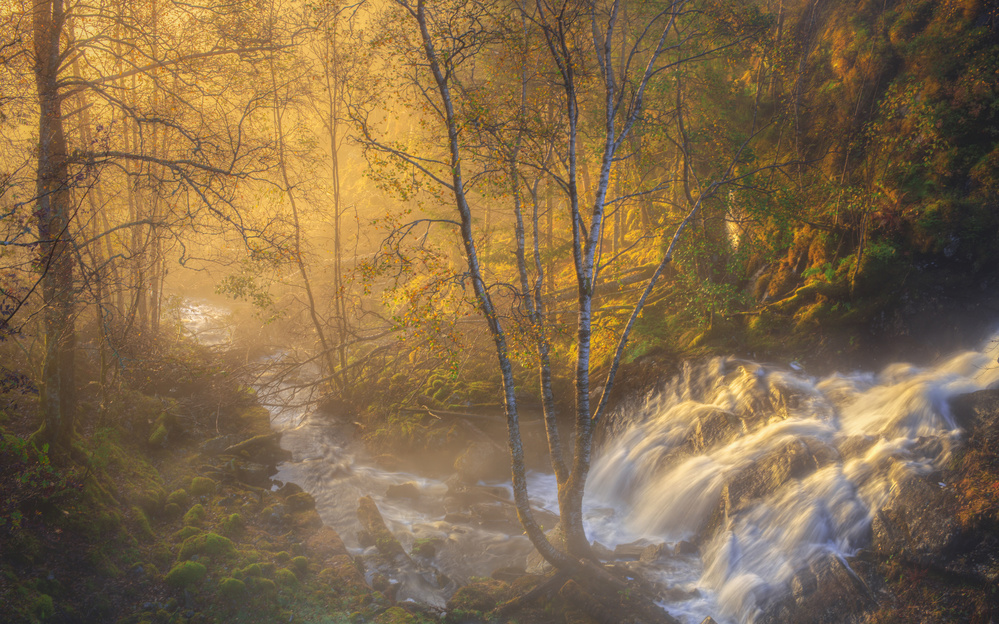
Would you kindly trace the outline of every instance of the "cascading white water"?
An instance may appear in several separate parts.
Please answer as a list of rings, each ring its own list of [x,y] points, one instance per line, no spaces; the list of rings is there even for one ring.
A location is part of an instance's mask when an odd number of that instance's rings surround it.
[[[670,606],[697,618],[705,611],[717,619],[751,623],[767,600],[788,591],[792,575],[822,554],[849,555],[867,544],[873,514],[906,470],[926,473],[944,464],[961,434],[948,409],[950,396],[985,388],[999,380],[995,338],[981,350],[959,354],[937,366],[924,368],[896,363],[879,374],[837,374],[821,379],[738,360],[719,358],[700,366],[690,366],[665,389],[651,396],[631,419],[628,427],[608,441],[593,466],[588,486],[592,537],[598,541],[643,538],[662,541],[702,538],[700,562],[688,561],[685,570],[665,571],[666,580],[692,591],[688,603]],[[738,487],[757,495],[737,502],[728,517],[719,518],[725,486]],[[794,460],[799,448],[808,468],[798,476],[774,467]],[[608,522],[608,506],[623,526]]]
[[[721,623],[751,623],[768,602],[786,593],[793,574],[824,556],[848,557],[869,542],[872,515],[906,473],[928,473],[945,463],[962,435],[947,408],[950,396],[985,388],[999,381],[999,337],[976,351],[959,354],[932,368],[896,363],[880,373],[836,374],[819,379],[797,372],[726,357],[684,366],[684,372],[629,413],[599,451],[587,483],[586,524],[589,537],[610,548],[643,539],[652,542],[700,541],[699,552],[677,555],[642,568],[665,589],[664,607],[687,624],[697,624],[709,615]],[[305,410],[271,407],[273,428],[284,432],[282,443],[295,457],[280,467],[279,480],[296,482],[315,497],[323,521],[337,529],[355,553],[363,552],[355,540],[357,497],[372,495],[389,525],[407,548],[417,538],[432,537],[444,542],[433,565],[458,581],[524,560],[531,547],[523,535],[445,521],[442,501],[447,485],[418,475],[383,471],[334,424]],[[181,311],[184,324],[206,344],[224,344],[227,339],[223,309],[193,302]],[[531,473],[529,483],[533,506],[557,513],[555,481],[551,474]],[[443,592],[402,578],[403,596],[443,607]],[[387,486],[416,481],[424,495],[419,501],[386,498]]]

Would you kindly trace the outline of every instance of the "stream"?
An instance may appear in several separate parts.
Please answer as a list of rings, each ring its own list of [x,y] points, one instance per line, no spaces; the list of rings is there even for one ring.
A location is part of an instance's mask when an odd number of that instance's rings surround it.
[[[624,561],[656,586],[664,608],[685,623],[698,624],[709,615],[721,624],[751,624],[770,602],[789,592],[793,574],[819,557],[847,558],[870,543],[872,517],[906,473],[931,474],[948,460],[963,436],[947,408],[949,397],[985,388],[999,381],[999,339],[993,337],[977,349],[956,354],[929,367],[893,363],[880,372],[837,373],[817,379],[795,363],[782,367],[725,357],[685,365],[682,373],[614,419],[608,436],[595,456],[587,486],[585,505],[587,536],[604,547],[605,557]],[[396,600],[410,599],[441,608],[456,586],[504,567],[523,568],[533,548],[516,527],[465,522],[448,515],[444,502],[449,487],[441,480],[379,468],[352,435],[353,425],[304,408],[271,406],[271,423],[294,458],[280,466],[274,480],[296,483],[314,497],[322,520],[340,534],[351,553],[373,561],[374,546],[362,547],[358,540],[357,500],[371,495],[389,527],[408,551],[417,539],[437,539],[437,551],[431,561],[418,561],[416,570],[397,571],[369,568],[368,575],[381,571],[397,586]],[[225,308],[190,299],[180,310],[182,324],[204,345],[222,345],[228,340]],[[558,513],[554,476],[533,471],[529,489],[535,509]],[[387,497],[389,486],[415,483],[419,497]],[[637,554],[658,547],[667,555],[638,559]],[[290,394],[293,380],[283,380],[275,395]],[[511,491],[508,483],[485,483],[497,492]]]

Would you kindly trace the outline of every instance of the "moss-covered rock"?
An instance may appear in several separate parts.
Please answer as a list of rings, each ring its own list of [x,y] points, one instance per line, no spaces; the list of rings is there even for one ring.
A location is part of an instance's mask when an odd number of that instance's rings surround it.
[[[303,556],[298,556],[291,559],[291,564],[293,569],[299,572],[304,572],[308,569],[309,561],[307,557]]]
[[[184,561],[174,566],[166,575],[166,582],[174,587],[183,588],[187,587],[199,581],[205,577],[207,573],[207,569],[202,563],[188,561]]]
[[[287,497],[285,501],[286,504],[289,509],[294,512],[309,510],[314,509],[316,505],[312,496],[305,492],[301,492]]]
[[[196,504],[190,508],[183,518],[183,523],[188,526],[200,526],[204,521],[206,516],[206,512],[204,508],[201,504]]]
[[[235,578],[240,579],[245,579],[263,576],[263,568],[257,563],[252,563],[237,571],[234,575]]]
[[[393,606],[378,615],[375,619],[376,624],[419,624],[425,620],[408,612],[404,609],[398,606]]]
[[[225,598],[231,601],[235,601],[245,597],[247,590],[246,584],[241,580],[233,578],[223,578],[219,584],[219,593]]]
[[[135,496],[136,505],[143,510],[148,516],[155,516],[161,514],[165,503],[166,495],[162,488],[156,487],[144,491]]]
[[[236,550],[234,543],[225,537],[210,532],[208,533],[202,533],[188,538],[182,543],[178,557],[180,561],[189,559],[194,555],[206,555],[210,556],[234,554]]]
[[[138,529],[140,536],[144,539],[151,539],[154,535],[149,519],[144,511],[139,506],[133,506],[131,509],[133,519]]]
[[[245,524],[242,516],[238,513],[233,513],[223,520],[221,527],[221,531],[224,535],[232,537],[239,536],[245,529]]]
[[[270,597],[277,594],[277,586],[273,580],[261,577],[250,577],[246,579],[247,587],[255,594],[261,595],[266,597]]]
[[[182,508],[187,505],[189,498],[188,492],[182,488],[173,491],[168,496],[166,500],[166,504],[174,504]]]
[[[171,539],[176,542],[181,542],[197,534],[201,533],[201,529],[191,526],[186,526],[172,534]]]
[[[165,423],[160,422],[153,430],[149,436],[147,441],[150,446],[160,448],[165,447],[168,435],[168,429]]]
[[[276,570],[274,576],[277,583],[283,586],[292,587],[299,585],[298,577],[288,568],[283,568]]]
[[[191,495],[196,496],[210,496],[216,493],[216,483],[212,479],[204,477],[195,477],[192,481],[190,488]]]
[[[416,540],[413,544],[411,552],[414,556],[421,556],[427,558],[433,558],[436,553],[436,547],[440,540],[435,538],[422,538]]]

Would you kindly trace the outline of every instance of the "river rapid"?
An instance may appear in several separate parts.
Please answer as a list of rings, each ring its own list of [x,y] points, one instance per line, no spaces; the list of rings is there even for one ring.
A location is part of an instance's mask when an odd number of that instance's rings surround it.
[[[999,339],[993,337],[976,349],[953,355],[930,367],[895,363],[878,372],[849,372],[814,378],[795,364],[784,367],[725,357],[685,365],[681,374],[615,416],[592,465],[585,502],[587,534],[600,545],[656,585],[664,607],[684,623],[697,624],[710,615],[721,624],[752,623],[771,602],[788,593],[795,573],[821,557],[847,558],[870,543],[872,516],[907,474],[931,475],[947,462],[963,437],[948,408],[948,398],[999,383]],[[294,458],[278,467],[277,481],[296,483],[314,497],[323,522],[337,530],[352,553],[373,560],[374,547],[362,547],[358,540],[357,499],[371,495],[389,527],[408,550],[418,539],[436,539],[437,554],[410,571],[369,568],[368,574],[385,573],[396,586],[398,600],[412,599],[441,608],[456,585],[505,567],[523,568],[533,548],[515,526],[457,520],[444,506],[449,486],[436,478],[381,469],[352,437],[353,424],[306,408],[289,406],[294,386],[309,380],[283,378],[269,386],[266,376],[258,382],[258,390],[270,396],[271,423]],[[181,309],[181,322],[203,344],[224,346],[229,338],[226,309],[190,299]],[[536,471],[530,474],[530,491],[534,508],[558,513],[554,476]],[[389,487],[405,483],[415,483],[419,497],[389,497]],[[636,558],[642,547],[662,545],[666,556]],[[487,483],[496,492],[510,491],[509,483]]]

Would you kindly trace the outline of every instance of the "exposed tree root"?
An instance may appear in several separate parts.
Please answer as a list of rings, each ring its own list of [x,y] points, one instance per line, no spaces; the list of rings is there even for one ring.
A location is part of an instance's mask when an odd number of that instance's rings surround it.
[[[532,602],[544,596],[549,595],[557,591],[560,586],[563,585],[568,577],[565,573],[556,571],[546,580],[533,589],[502,604],[495,609],[495,613],[499,616],[503,616],[509,614],[527,606]]]
[[[503,603],[494,612],[501,616],[508,615],[543,597],[557,593],[566,602],[601,624],[678,624],[680,623],[642,591],[595,563],[587,561],[578,561],[574,569],[558,571],[529,592]]]

